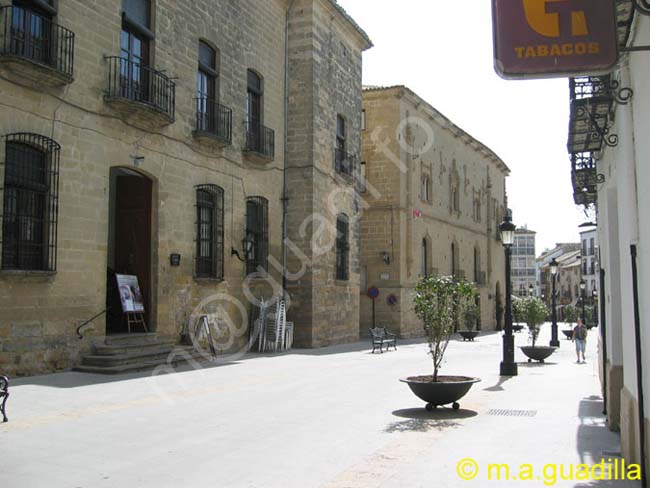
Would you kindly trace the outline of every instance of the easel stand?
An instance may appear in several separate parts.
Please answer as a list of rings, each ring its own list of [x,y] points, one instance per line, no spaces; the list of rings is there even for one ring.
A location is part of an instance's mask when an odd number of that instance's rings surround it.
[[[125,312],[126,316],[128,332],[131,333],[131,325],[142,326],[145,332],[149,332],[148,331],[144,318],[144,314],[140,312]]]

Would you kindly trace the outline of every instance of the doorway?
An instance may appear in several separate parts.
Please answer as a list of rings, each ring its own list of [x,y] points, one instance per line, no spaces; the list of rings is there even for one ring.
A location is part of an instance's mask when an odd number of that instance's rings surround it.
[[[115,275],[119,274],[137,276],[145,311],[144,316],[148,330],[151,331],[152,279],[151,273],[152,255],[152,179],[130,169],[117,167],[110,170],[108,249],[107,270],[107,330],[106,335],[124,333],[128,331],[122,308]],[[143,332],[138,329],[132,329],[133,332]]]

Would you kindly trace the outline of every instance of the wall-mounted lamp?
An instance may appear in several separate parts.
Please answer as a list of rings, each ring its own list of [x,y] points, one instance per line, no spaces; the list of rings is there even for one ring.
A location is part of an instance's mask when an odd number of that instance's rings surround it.
[[[231,256],[236,256],[240,261],[245,262],[249,259],[252,254],[254,245],[255,239],[254,235],[249,231],[246,236],[242,241],[242,247],[244,255],[244,258],[241,257],[238,251],[234,248],[231,249]]]
[[[381,253],[381,256],[383,260],[386,264],[390,264],[391,260],[390,255],[388,252],[385,251]]]

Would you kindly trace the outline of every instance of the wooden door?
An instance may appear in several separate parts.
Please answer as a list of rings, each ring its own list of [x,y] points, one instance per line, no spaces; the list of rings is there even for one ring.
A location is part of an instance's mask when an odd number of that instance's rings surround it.
[[[116,192],[115,233],[115,270],[117,274],[137,275],[145,308],[145,319],[150,331],[151,295],[151,214],[152,190],[151,181],[144,176],[117,176]]]

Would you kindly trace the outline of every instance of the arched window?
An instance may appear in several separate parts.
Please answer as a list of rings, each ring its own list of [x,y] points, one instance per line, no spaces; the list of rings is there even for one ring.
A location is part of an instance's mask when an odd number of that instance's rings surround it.
[[[268,271],[268,250],[269,246],[268,227],[268,201],[265,197],[256,196],[247,198],[246,203],[246,233],[245,240],[246,269],[247,274],[258,272],[261,270]]]
[[[346,214],[341,214],[337,217],[336,226],[337,233],[336,240],[336,280],[349,280],[349,220]]]
[[[253,131],[257,127],[258,131],[262,121],[263,84],[261,77],[255,72],[249,69],[247,72],[247,105],[246,107],[247,121]]]
[[[481,274],[480,251],[479,247],[474,247],[474,282],[477,284],[484,284]]]
[[[197,222],[196,277],[222,280],[224,275],[224,191],[220,186],[208,184],[196,187],[197,211]]]
[[[218,128],[218,112],[217,107],[219,95],[218,88],[218,79],[219,75],[218,66],[218,52],[206,43],[200,40],[199,45],[199,55],[197,77],[197,131],[216,133]]]
[[[429,202],[431,201],[430,194],[430,177],[427,175],[423,175],[421,185],[421,198],[425,201]]]
[[[43,136],[27,133],[16,133],[6,136],[2,216],[2,269],[49,271],[56,271],[58,204],[58,180],[60,147],[55,141]]]

